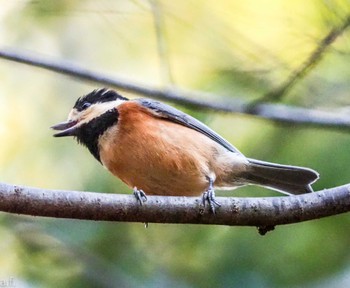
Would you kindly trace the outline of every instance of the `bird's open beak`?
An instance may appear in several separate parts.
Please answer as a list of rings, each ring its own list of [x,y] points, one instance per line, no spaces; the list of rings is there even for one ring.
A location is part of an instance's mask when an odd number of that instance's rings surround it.
[[[57,124],[51,127],[53,130],[57,130],[62,131],[53,135],[55,137],[74,136],[77,128],[77,127],[74,126],[77,124],[77,121],[68,121]]]

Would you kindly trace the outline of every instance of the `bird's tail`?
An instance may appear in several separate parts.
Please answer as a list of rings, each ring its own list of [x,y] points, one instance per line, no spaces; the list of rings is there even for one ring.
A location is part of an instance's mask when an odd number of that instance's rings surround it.
[[[265,186],[272,189],[276,190],[285,194],[301,194],[311,192],[313,192],[311,185],[313,183],[319,178],[319,174],[315,171],[308,168],[284,165],[276,164],[257,160],[253,159],[248,159],[249,163],[249,167],[245,178],[250,184]]]

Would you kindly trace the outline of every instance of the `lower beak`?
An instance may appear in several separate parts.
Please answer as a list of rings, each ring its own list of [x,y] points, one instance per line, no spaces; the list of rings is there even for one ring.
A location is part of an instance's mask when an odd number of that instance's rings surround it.
[[[68,121],[57,124],[51,127],[53,130],[57,130],[62,131],[53,135],[55,137],[74,136],[77,128],[77,127],[74,126],[77,124],[77,121]]]

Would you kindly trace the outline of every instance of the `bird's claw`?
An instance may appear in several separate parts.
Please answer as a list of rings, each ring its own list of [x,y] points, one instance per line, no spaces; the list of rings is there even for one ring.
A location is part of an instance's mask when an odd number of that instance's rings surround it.
[[[133,193],[136,199],[140,204],[142,207],[144,201],[145,202],[147,201],[147,197],[144,191],[140,189],[136,189],[138,188],[136,187],[133,188]]]
[[[216,201],[215,197],[215,193],[214,189],[210,188],[204,192],[202,196],[202,203],[204,207],[206,206],[206,202],[208,202],[210,209],[210,210],[214,215],[216,212],[216,208],[214,207],[221,207],[221,204]]]

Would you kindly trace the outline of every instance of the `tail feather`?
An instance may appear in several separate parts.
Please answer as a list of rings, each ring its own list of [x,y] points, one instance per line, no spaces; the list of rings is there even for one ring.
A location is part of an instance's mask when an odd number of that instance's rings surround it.
[[[313,192],[311,185],[313,183],[319,178],[319,174],[315,171],[311,169],[302,167],[293,166],[276,164],[257,160],[253,159],[248,159],[249,163],[249,168],[247,174],[245,177],[248,182],[252,184],[258,185],[265,186],[283,193],[288,194],[301,194],[306,193]]]

